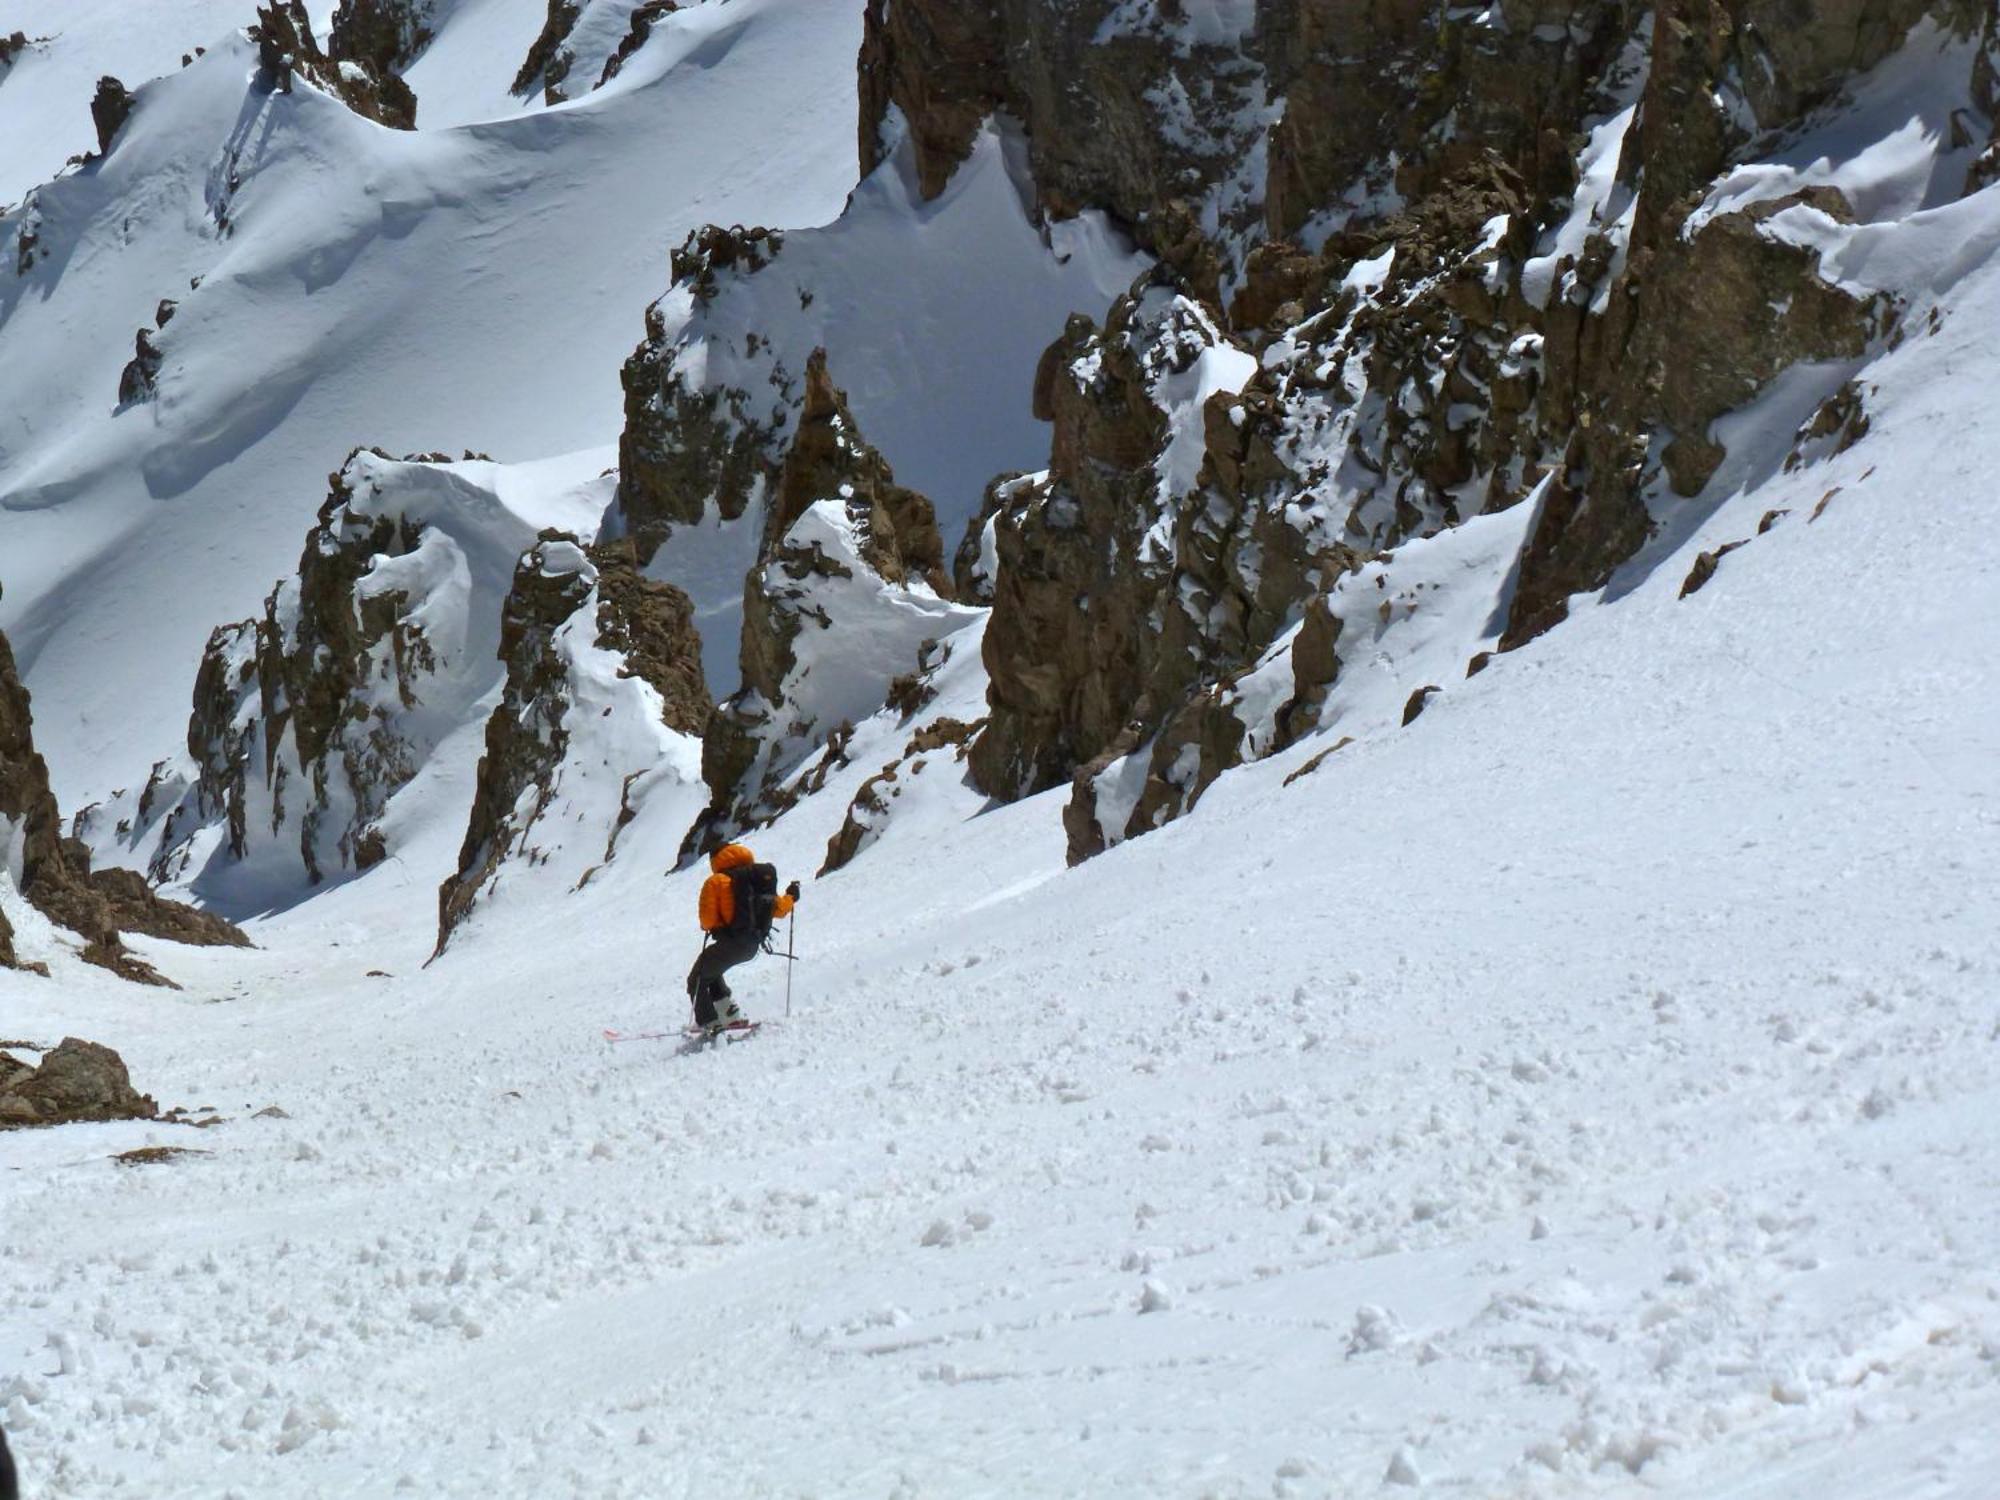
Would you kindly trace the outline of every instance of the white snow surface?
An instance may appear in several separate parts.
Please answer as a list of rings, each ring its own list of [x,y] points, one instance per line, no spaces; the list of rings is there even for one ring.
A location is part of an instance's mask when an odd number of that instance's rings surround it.
[[[31,46],[0,74],[0,209],[17,204],[29,189],[61,173],[70,157],[97,149],[90,104],[100,77],[116,76],[130,89],[179,68],[181,58],[228,36],[254,19],[253,0],[18,0],[0,6],[0,35],[23,32]]]

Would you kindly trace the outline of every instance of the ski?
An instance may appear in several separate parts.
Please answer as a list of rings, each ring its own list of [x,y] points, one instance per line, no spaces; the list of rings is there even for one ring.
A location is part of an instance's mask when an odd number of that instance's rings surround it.
[[[706,1027],[691,1025],[679,1031],[655,1031],[627,1032],[612,1028],[604,1028],[602,1034],[606,1042],[614,1045],[635,1042],[665,1040],[677,1038],[693,1043],[706,1043],[721,1040],[734,1042],[755,1034],[764,1023],[746,1020],[739,1020],[722,1026]]]
[[[717,1026],[690,1026],[682,1033],[690,1042],[709,1043],[719,1041],[736,1042],[755,1034],[763,1026],[761,1021],[738,1020]]]

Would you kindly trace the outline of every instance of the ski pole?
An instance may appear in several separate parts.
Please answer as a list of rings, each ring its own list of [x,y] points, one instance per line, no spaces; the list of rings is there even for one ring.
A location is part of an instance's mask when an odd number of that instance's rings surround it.
[[[795,965],[794,948],[796,917],[794,912],[788,919],[787,975],[786,1018],[790,1019],[792,1008],[792,977]]]

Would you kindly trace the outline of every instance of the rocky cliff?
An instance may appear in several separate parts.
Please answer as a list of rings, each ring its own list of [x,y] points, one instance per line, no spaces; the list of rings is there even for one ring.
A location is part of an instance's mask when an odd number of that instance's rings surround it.
[[[783,249],[783,236],[763,229],[708,226],[694,233],[671,257],[672,290],[646,311],[646,337],[622,367],[625,419],[619,443],[618,510],[642,561],[648,560],[675,528],[696,526],[708,515],[735,522],[775,485],[796,408],[804,398],[804,370],[794,369],[766,332],[749,329],[738,344],[733,327],[709,328],[717,299],[769,267]]]
[[[31,701],[19,678],[9,642],[0,634],[0,879],[8,880],[40,912],[85,940],[80,957],[132,981],[166,985],[172,983],[127,948],[120,934],[130,932],[192,944],[248,945],[245,936],[226,920],[159,897],[135,873],[118,869],[94,869],[89,852],[78,841],[65,837],[44,761],[34,748]],[[15,967],[20,963],[10,923],[0,912],[0,965]]]
[[[321,48],[302,0],[274,0],[258,7],[252,33],[258,44],[262,87],[287,94],[299,78],[346,103],[355,112],[394,129],[414,130],[417,104],[415,93],[391,66],[397,59],[412,56],[429,34],[422,20],[428,9],[420,0],[352,0],[340,13],[326,50]]]
[[[450,0],[427,0],[343,0],[334,10],[326,52],[333,62],[357,62],[378,78],[400,73],[421,55],[433,38],[436,15]]]
[[[801,413],[764,513],[759,562],[746,583],[741,651],[742,687],[719,710],[704,742],[704,777],[715,800],[689,845],[698,850],[773,816],[788,803],[785,782],[816,750],[884,704],[897,678],[917,671],[923,650],[971,617],[953,608],[941,537],[928,499],[897,484],[891,468],[859,432],[845,395],[834,385],[823,350],[807,360]]]
[[[260,616],[216,629],[197,674],[187,744],[190,764],[164,763],[136,809],[121,810],[141,828],[165,815],[152,867],[160,879],[188,880],[250,860],[275,878],[308,884],[368,868],[393,852],[381,820],[391,798],[418,773],[442,741],[465,724],[499,679],[494,644],[515,558],[535,538],[535,524],[501,503],[490,463],[394,459],[376,450],[357,450],[334,475],[294,576],[277,584]]]
[[[680,0],[549,0],[544,23],[518,69],[511,90],[518,95],[539,90],[548,105],[584,95],[608,82],[646,41],[656,25],[683,8]]]
[[[616,857],[620,835],[658,785],[685,786],[696,781],[700,737],[712,716],[691,602],[678,588],[643,577],[629,541],[588,548],[573,535],[549,529],[521,555],[505,602],[498,652],[506,678],[501,700],[488,719],[472,809],[456,872],[440,887],[438,950],[507,876],[510,863],[560,869],[570,884],[581,885]]]
[[[1043,213],[1108,208],[1161,258],[1161,269],[1097,327],[1076,321],[1050,350],[1034,398],[1054,430],[1049,470],[993,507],[992,720],[970,757],[980,786],[1009,799],[1073,779],[1072,852],[1079,856],[1185,808],[1223,768],[1285,745],[1316,723],[1341,664],[1332,594],[1363,561],[1537,496],[1496,647],[1520,646],[1563,618],[1571,595],[1600,588],[1726,461],[1716,423],[1798,368],[1816,370],[1830,404],[1866,352],[1897,336],[1895,308],[1823,271],[1824,236],[1866,214],[1833,186],[1771,171],[1754,180],[1792,187],[1722,190],[1737,166],[1840,106],[1852,81],[1908,44],[1965,78],[1962,141],[1938,144],[1941,173],[1993,127],[1992,15],[1962,0],[1841,5],[1810,14],[1774,3],[1533,4],[1473,10],[1298,0],[1229,7],[900,3],[871,5],[863,63],[863,166],[906,137],[936,192],[990,111],[1023,120]],[[1233,684],[1283,641],[1294,673],[1279,726],[1257,735],[1227,707]],[[1094,791],[1115,763],[1126,778],[1107,830]]]

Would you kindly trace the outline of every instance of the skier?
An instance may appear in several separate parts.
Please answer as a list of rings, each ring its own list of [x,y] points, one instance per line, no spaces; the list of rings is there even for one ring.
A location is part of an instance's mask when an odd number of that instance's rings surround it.
[[[705,943],[688,976],[687,986],[698,1027],[723,1028],[743,1020],[724,976],[728,970],[751,959],[766,943],[773,923],[790,915],[800,898],[800,884],[795,880],[779,895],[775,868],[757,862],[750,849],[730,842],[711,854],[711,873],[700,892],[699,917]]]

